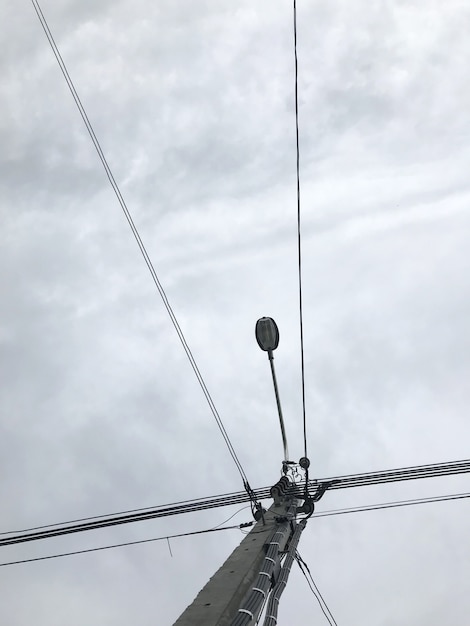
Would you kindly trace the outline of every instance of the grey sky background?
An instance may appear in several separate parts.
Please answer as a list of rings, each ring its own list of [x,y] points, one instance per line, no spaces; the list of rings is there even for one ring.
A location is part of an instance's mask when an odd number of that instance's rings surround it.
[[[298,1],[298,40],[306,378],[309,450],[314,478],[467,458],[470,355],[469,251],[470,5],[461,1],[388,2]],[[241,482],[134,241],[30,3],[4,0],[0,7],[2,34],[0,113],[1,307],[0,468],[1,531],[242,490]],[[303,454],[297,288],[293,32],[291,2],[137,1],[69,1],[41,4],[89,117],[252,486],[272,485],[279,476],[282,448],[268,365],[254,338],[254,321],[265,314],[276,318],[282,336],[275,360],[292,458]],[[373,626],[467,624],[469,609],[468,503],[464,501],[311,520],[299,548],[339,625]],[[171,541],[173,558],[164,542],[0,569],[2,594],[0,622],[9,626],[172,624],[242,537],[238,530]],[[213,527],[228,518],[237,507],[171,518],[2,550],[0,562]],[[466,477],[328,493],[316,510],[469,490]],[[280,625],[326,623],[303,577],[294,569],[280,607]],[[250,521],[247,508],[232,521]]]

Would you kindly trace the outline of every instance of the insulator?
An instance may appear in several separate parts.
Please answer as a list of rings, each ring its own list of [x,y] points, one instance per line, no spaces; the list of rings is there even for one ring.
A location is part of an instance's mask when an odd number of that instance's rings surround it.
[[[281,497],[281,493],[278,487],[277,486],[273,486],[272,488],[271,486],[270,493],[271,497],[275,500],[277,500]]]
[[[270,494],[273,499],[277,501],[284,496],[292,485],[289,479],[284,475],[270,490]]]

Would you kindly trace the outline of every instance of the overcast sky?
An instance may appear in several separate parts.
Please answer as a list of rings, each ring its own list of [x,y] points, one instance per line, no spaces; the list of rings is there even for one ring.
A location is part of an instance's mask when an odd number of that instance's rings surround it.
[[[470,4],[460,1],[299,0],[298,5],[299,95],[307,428],[313,478],[468,458],[470,355],[470,83]],[[275,318],[282,334],[275,361],[292,459],[303,456],[297,270],[293,29],[291,2],[203,0],[157,1],[43,0],[42,8],[104,151],[252,486],[265,487],[279,479],[282,446],[268,364],[253,338],[255,321],[266,314]],[[30,2],[3,0],[0,111],[1,308],[0,469],[1,531],[242,490],[243,486],[110,186]],[[298,548],[340,626],[431,626],[468,624],[470,564],[467,501],[311,520]],[[171,541],[173,557],[164,542],[1,568],[0,622],[8,626],[171,625],[242,537],[240,531]],[[231,507],[1,550],[0,562],[213,527],[239,509]],[[316,510],[470,490],[467,477],[327,493]],[[295,568],[281,603],[279,625],[327,623],[299,571]],[[230,523],[250,521],[247,508]]]

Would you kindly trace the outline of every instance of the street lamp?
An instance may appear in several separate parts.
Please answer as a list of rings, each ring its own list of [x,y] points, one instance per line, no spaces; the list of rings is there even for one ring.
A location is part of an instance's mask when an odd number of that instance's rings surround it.
[[[274,320],[269,317],[264,317],[257,320],[255,331],[256,337],[258,344],[263,351],[268,351],[268,353],[276,349],[279,343],[279,330]]]
[[[256,322],[255,333],[257,342],[261,349],[268,353],[268,357],[270,364],[274,388],[280,424],[284,451],[284,461],[288,462],[288,451],[287,442],[284,424],[277,383],[273,360],[274,362],[273,351],[278,347],[279,341],[279,330],[274,320],[269,317],[263,317]]]

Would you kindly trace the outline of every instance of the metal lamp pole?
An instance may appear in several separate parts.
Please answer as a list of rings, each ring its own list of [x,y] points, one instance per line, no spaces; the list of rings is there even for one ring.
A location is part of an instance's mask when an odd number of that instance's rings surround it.
[[[273,351],[278,347],[279,341],[279,330],[274,320],[269,317],[263,317],[258,320],[256,324],[255,333],[258,344],[263,351],[267,352],[271,370],[276,400],[280,424],[282,438],[284,451],[284,462],[289,460],[288,448],[286,435],[277,382],[275,371]]]

